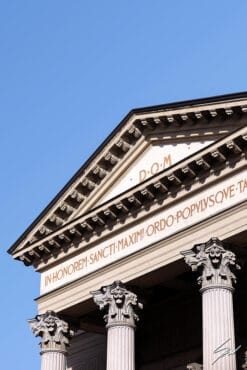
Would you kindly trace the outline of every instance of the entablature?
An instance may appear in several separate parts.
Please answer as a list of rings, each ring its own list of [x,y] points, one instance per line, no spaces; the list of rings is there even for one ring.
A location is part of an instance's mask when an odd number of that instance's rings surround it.
[[[230,172],[238,168],[246,168],[247,135],[247,127],[240,129],[215,143],[205,148],[166,170],[157,174],[151,178],[109,201],[65,224],[60,224],[57,229],[37,240],[33,240],[32,243],[13,253],[14,258],[22,261],[27,265],[32,265],[39,270],[46,268],[46,266],[53,264],[69,255],[78,252],[78,247],[82,248],[86,248],[90,242],[104,236],[125,225],[135,221],[137,215],[143,212],[150,212],[173,201],[177,201],[179,196],[188,194],[192,186],[196,186],[200,187],[203,183],[216,180],[216,176],[220,174]]]

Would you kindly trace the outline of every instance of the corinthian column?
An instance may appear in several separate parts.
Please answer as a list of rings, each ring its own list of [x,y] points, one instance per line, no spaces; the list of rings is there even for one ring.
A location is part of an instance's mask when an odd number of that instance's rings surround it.
[[[100,290],[91,292],[95,302],[101,310],[106,308],[107,312],[104,318],[106,322],[107,334],[107,370],[135,370],[135,350],[134,343],[135,321],[138,320],[138,316],[134,311],[135,308],[142,308],[142,304],[138,302],[137,296],[133,293],[127,290],[120,281],[116,281],[111,285],[102,287]]]
[[[69,339],[73,336],[73,331],[69,329],[69,325],[58,317],[54,311],[48,311],[44,314],[38,315],[33,319],[29,321],[30,326],[35,336],[41,336],[41,344],[40,342],[42,360],[41,361],[41,370],[66,370],[66,363],[67,347],[69,344]]]
[[[182,253],[185,257],[185,261],[192,269],[192,271],[198,271],[200,275],[197,282],[201,285],[203,318],[203,370],[236,370],[236,355],[234,325],[233,305],[232,294],[234,290],[233,285],[237,280],[232,270],[241,268],[236,263],[236,259],[234,253],[225,249],[223,244],[218,238],[212,238],[206,243],[195,245],[193,249]]]
[[[247,369],[247,352],[246,350],[244,356],[245,354],[245,362],[242,366],[243,369]]]

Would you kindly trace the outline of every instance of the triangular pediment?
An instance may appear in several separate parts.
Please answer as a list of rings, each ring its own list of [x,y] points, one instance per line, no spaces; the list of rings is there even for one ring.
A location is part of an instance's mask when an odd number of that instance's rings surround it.
[[[50,234],[84,214],[162,171],[163,171],[216,141],[228,135],[246,124],[247,94],[237,95],[199,100],[142,109],[131,111],[128,115],[86,163],[82,167],[35,221],[17,241],[9,251],[12,255]]]
[[[131,188],[141,183],[160,172],[165,170],[208,145],[212,144],[216,139],[212,137],[207,139],[201,138],[201,140],[191,140],[191,138],[185,138],[177,140],[159,139],[150,141],[143,146],[143,151],[138,153],[138,157],[127,164],[123,163],[122,168],[119,169],[118,175],[118,179],[110,185],[96,204],[96,205],[104,203]]]

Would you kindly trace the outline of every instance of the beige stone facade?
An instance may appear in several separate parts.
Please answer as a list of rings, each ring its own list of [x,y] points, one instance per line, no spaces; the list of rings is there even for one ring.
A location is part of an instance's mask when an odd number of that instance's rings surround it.
[[[32,324],[32,330],[47,342],[42,353],[42,370],[135,370],[201,369],[212,370],[237,370],[244,364],[244,352],[247,348],[247,327],[245,316],[247,305],[246,247],[247,183],[246,159],[247,143],[247,93],[132,110],[114,131],[28,229],[9,250],[13,257],[34,268],[41,276],[40,296],[37,300],[38,314]],[[197,271],[201,288],[190,268]]]

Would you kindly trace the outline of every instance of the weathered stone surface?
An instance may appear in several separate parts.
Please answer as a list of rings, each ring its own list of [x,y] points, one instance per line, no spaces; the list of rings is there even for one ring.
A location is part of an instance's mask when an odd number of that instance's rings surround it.
[[[212,238],[206,243],[195,245],[193,249],[181,253],[185,258],[185,262],[191,267],[192,271],[198,271],[200,275],[197,282],[201,285],[202,289],[212,286],[220,286],[227,287],[231,288],[236,281],[236,277],[233,271],[241,268],[236,262],[236,257],[234,253],[230,251],[225,249],[223,243],[217,238]]]
[[[135,321],[139,320],[136,309],[142,309],[143,305],[138,301],[137,295],[126,289],[121,281],[115,281],[112,285],[104,286],[99,290],[92,292],[93,298],[95,303],[99,306],[100,310],[106,309],[107,313],[104,317],[108,327],[116,324],[118,325],[123,324],[121,325],[135,326]]]
[[[55,312],[51,311],[47,311],[46,313],[41,315],[37,315],[33,320],[29,320],[30,327],[36,337],[39,336],[41,337],[41,342],[40,344],[42,351],[49,350],[61,350],[66,351],[66,348],[69,344],[69,339],[73,336],[74,332],[70,329],[68,323],[60,319]]]

